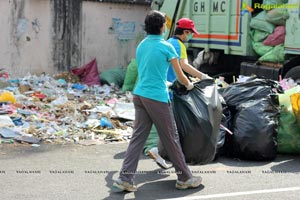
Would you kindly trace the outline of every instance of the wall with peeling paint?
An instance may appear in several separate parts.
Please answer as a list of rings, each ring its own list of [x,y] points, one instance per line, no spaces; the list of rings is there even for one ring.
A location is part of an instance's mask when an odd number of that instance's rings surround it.
[[[50,25],[50,10],[49,1],[31,0],[12,0],[8,1],[0,1],[0,22],[1,26],[0,49],[0,68],[4,68],[12,75],[18,76],[21,75],[25,75],[29,73],[40,73],[44,72],[49,73],[53,73],[53,68],[50,68],[51,64],[51,59],[49,58],[50,50],[50,33],[49,29]]]
[[[150,6],[141,5],[123,4],[100,3],[94,2],[84,2],[82,10],[82,61],[87,62],[93,58],[97,58],[98,68],[101,72],[106,69],[120,65],[126,67],[130,60],[135,57],[135,49],[138,43],[144,38],[145,34],[142,27],[146,13],[150,10]]]
[[[80,66],[88,62],[93,58],[97,59],[99,71],[119,65],[126,67],[129,61],[135,57],[135,48],[144,36],[144,32],[142,26],[145,14],[151,7],[143,5],[104,3],[76,0],[10,0],[6,1],[0,1],[0,21],[1,27],[0,36],[0,69],[5,68],[12,77],[25,75],[29,73],[34,74],[40,74],[44,72],[51,74],[71,69],[70,67]]]

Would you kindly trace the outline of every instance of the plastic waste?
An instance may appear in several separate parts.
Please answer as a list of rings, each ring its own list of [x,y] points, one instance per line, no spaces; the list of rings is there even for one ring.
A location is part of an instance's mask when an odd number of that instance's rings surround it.
[[[3,91],[5,92],[0,92],[0,102],[10,102],[14,104],[16,103],[16,100],[14,96],[11,92],[7,91]]]
[[[84,90],[86,87],[83,85],[76,83],[72,85],[72,88],[79,90]]]
[[[23,135],[19,137],[17,137],[14,139],[18,142],[24,142],[32,144],[40,143],[42,141],[40,140],[42,139],[29,136]]]
[[[218,76],[220,77],[216,79],[215,82],[217,85],[218,86],[224,88],[228,87],[228,83],[225,82],[225,78],[221,76]]]
[[[68,98],[64,96],[61,96],[59,97],[55,100],[51,102],[52,105],[57,106],[65,104],[68,100]]]
[[[109,96],[111,91],[111,87],[109,85],[105,84],[99,88],[99,93],[103,94],[103,96]]]
[[[82,82],[87,85],[91,86],[92,85],[100,85],[99,74],[97,66],[97,62],[95,58],[88,63],[80,67],[71,69],[71,72],[74,74],[78,75]]]
[[[276,101],[272,101],[270,97],[261,99],[250,101],[243,103],[237,107],[238,111],[235,115],[233,122],[233,135],[227,135],[226,146],[227,151],[230,152],[231,156],[242,159],[262,161],[272,160],[276,158],[277,152],[277,133],[279,110],[279,105],[276,105]]]
[[[9,139],[7,140],[0,140],[0,144],[13,144],[14,142],[14,140],[13,139]]]
[[[106,117],[102,117],[100,120],[100,126],[106,128],[111,128],[112,130],[113,126],[112,124]]]
[[[290,79],[284,79],[279,81],[280,84],[284,90],[288,90],[296,86],[297,86],[297,84],[294,80],[289,78]]]
[[[12,120],[16,127],[17,126],[22,126],[23,125],[22,118],[20,117],[11,117]]]
[[[4,128],[0,128],[0,135],[4,138],[14,138],[18,136],[19,136],[21,135],[17,132],[13,130],[15,129],[6,128],[8,127],[2,127]]]
[[[276,90],[281,91],[281,88],[277,82],[271,80],[261,79],[256,78],[254,79],[249,79],[245,82],[231,84],[230,86],[226,88],[222,94],[224,98],[226,103],[230,108],[231,111],[234,111],[236,107],[243,103],[250,101],[248,100],[253,100],[260,99],[264,98],[270,94],[273,94],[275,89]]]
[[[57,80],[58,86],[63,86],[67,85],[67,82],[63,79],[59,79]]]
[[[34,92],[31,96],[35,97],[42,100],[43,98],[44,100],[47,96],[46,95],[39,92]]]
[[[2,69],[0,69],[0,78],[3,78],[8,79],[9,78],[9,74],[5,71]]]
[[[8,127],[12,126],[13,128],[14,124],[10,117],[5,115],[1,116],[3,115],[0,115],[0,127]]]
[[[181,146],[186,160],[186,162],[194,164],[205,164],[211,162],[215,156],[217,145],[217,139],[222,116],[222,109],[221,100],[215,84],[213,80],[207,79],[194,83],[194,87],[191,91],[186,91],[186,88],[177,81],[176,80],[172,88],[174,91],[174,98],[172,102],[173,110]],[[158,147],[161,156],[168,159],[167,151],[159,141]]]
[[[297,116],[294,109],[296,105],[292,104],[296,103],[293,95],[298,95],[300,91],[300,86],[296,86],[296,87],[286,90],[284,94],[279,94],[279,100],[281,108],[280,113],[279,121],[278,134],[278,152],[281,153],[291,153],[293,154],[300,153],[300,127],[298,123],[297,122]]]
[[[247,80],[251,78],[252,77],[241,75],[239,75],[238,80],[237,82],[242,83],[246,82]]]
[[[300,128],[300,93],[296,93],[294,94],[293,94],[290,96],[292,108],[294,115],[295,113],[296,120]]]
[[[25,116],[34,114],[35,113],[28,110],[20,109],[18,107],[17,112],[19,114],[25,115]]]

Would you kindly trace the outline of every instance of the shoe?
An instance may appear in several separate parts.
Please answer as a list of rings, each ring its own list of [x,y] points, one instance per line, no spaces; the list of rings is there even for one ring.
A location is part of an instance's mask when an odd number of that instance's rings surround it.
[[[120,192],[122,191],[133,192],[137,191],[137,186],[133,184],[131,184],[125,181],[120,180],[122,179],[117,179],[113,184],[113,188],[117,190],[116,191]]]
[[[182,190],[190,188],[196,188],[200,186],[202,181],[202,178],[201,177],[197,177],[193,176],[193,177],[184,182],[182,181],[177,180],[176,184],[176,188]]]
[[[171,166],[167,164],[165,160],[159,155],[158,150],[156,147],[153,148],[148,151],[149,156],[153,159],[154,159],[158,166],[164,169],[167,169],[171,167]]]

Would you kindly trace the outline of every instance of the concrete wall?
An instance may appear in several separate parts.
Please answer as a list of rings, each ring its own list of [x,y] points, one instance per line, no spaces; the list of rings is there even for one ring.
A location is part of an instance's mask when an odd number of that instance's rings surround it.
[[[130,60],[135,57],[135,49],[137,45],[145,35],[142,27],[146,13],[151,7],[142,5],[122,4],[99,3],[95,2],[84,2],[83,6],[82,35],[82,61],[87,62],[95,57],[98,63],[98,67],[99,71],[120,65],[126,67]]]
[[[2,0],[0,3],[0,23],[1,27],[0,36],[0,68],[5,68],[10,74],[18,76],[19,75],[24,75],[30,72],[39,73],[43,72],[52,73],[54,68],[51,68],[50,50],[50,33],[49,29],[50,25],[50,10],[49,1],[31,0],[30,1],[26,0]]]
[[[40,74],[44,72],[52,74],[62,71],[66,71],[73,67],[80,66],[88,62],[93,58],[97,59],[99,71],[120,65],[126,67],[129,61],[135,57],[135,48],[144,36],[142,25],[146,12],[150,10],[150,6],[141,5],[105,3],[77,0],[2,0],[0,3],[0,22],[1,26],[0,37],[0,69],[3,68],[13,77],[25,75],[29,73],[34,74]]]

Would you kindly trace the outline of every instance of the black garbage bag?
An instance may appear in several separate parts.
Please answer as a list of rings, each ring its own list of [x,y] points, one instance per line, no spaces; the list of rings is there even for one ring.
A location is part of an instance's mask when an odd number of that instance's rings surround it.
[[[274,92],[277,91],[281,93],[282,89],[278,83],[278,82],[272,80],[255,78],[250,80],[246,82],[239,83],[235,83],[230,85],[223,91],[222,96],[224,97],[226,104],[230,107],[228,108],[234,109],[241,104],[250,101],[248,100],[253,100],[265,98],[270,94],[276,93]],[[230,110],[233,111],[235,110]]]
[[[176,123],[179,135],[180,143],[187,163],[194,164],[205,164],[210,162],[214,159],[216,151],[218,133],[222,116],[222,107],[218,92],[213,80],[203,80],[193,84],[194,88],[190,91],[186,91],[184,86],[180,86],[178,82],[174,83],[172,88],[174,92],[172,104]],[[159,151],[161,156],[167,159],[167,154],[163,147],[159,142]]]
[[[268,95],[277,93],[278,92],[282,92],[282,89],[278,82],[271,80],[267,79],[263,79],[255,78],[255,77],[250,79],[246,82],[236,83],[234,83],[225,88],[221,95],[222,95],[225,100],[226,104],[228,107],[232,116],[231,118],[231,122],[229,124],[229,128],[232,132],[234,123],[232,120],[233,120],[235,116],[237,111],[237,107],[244,103],[248,102],[252,100],[257,100],[268,97]],[[225,142],[226,144],[226,139]]]
[[[217,147],[216,158],[223,155],[226,155],[226,150],[224,147],[224,146],[226,139],[226,135],[229,134],[233,134],[232,133],[229,129],[230,129],[232,120],[232,116],[230,111],[225,101],[223,102],[222,103],[222,113],[221,125],[219,129],[217,141]],[[229,130],[231,132],[229,133],[228,130]]]
[[[277,152],[277,131],[279,112],[279,104],[275,98],[264,98],[264,99],[248,101],[249,102],[243,103],[237,107],[237,112],[234,118],[233,123],[234,135],[226,135],[226,148],[230,155],[237,158],[249,160],[262,161],[272,160],[276,158]]]

